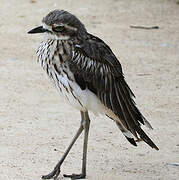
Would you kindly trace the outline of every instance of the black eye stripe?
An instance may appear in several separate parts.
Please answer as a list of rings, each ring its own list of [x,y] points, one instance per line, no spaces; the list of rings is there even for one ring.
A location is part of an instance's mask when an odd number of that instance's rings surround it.
[[[66,28],[63,26],[55,26],[57,27],[52,27],[52,30],[56,32],[61,32]]]

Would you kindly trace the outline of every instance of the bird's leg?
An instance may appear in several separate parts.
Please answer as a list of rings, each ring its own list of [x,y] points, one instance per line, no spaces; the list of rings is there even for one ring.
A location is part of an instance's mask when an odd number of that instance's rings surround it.
[[[90,121],[89,117],[88,112],[83,112],[82,118],[83,116],[84,118],[84,120],[82,121],[84,129],[84,139],[83,150],[83,154],[82,169],[82,173],[80,174],[76,174],[68,175],[64,174],[64,177],[70,177],[72,180],[77,179],[85,178],[86,176],[86,169],[87,155],[87,151],[88,137],[90,122]]]
[[[57,179],[58,175],[59,177],[60,172],[60,168],[63,162],[71,149],[73,145],[76,141],[82,132],[84,128],[84,115],[82,111],[81,114],[82,119],[80,127],[74,137],[69,146],[66,150],[64,154],[60,160],[57,164],[52,172],[47,175],[43,175],[42,178],[43,179],[49,179],[54,178],[52,179]]]

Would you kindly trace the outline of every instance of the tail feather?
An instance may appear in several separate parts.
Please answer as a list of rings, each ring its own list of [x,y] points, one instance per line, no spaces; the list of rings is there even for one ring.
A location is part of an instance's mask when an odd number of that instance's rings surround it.
[[[126,138],[132,145],[137,146],[136,142],[135,142],[134,138],[129,138],[126,136],[125,135]]]
[[[150,129],[154,129],[153,128],[149,122],[144,118],[143,117],[144,121],[144,125]]]
[[[137,146],[137,145],[134,138],[138,139],[139,140],[138,136],[140,136],[140,140],[141,139],[154,149],[159,150],[159,149],[154,143],[141,128],[142,124],[147,126],[151,129],[153,128],[152,127],[139,110],[136,105],[133,99],[134,96],[131,91],[124,79],[117,79],[116,83],[114,83],[114,88],[112,89],[110,94],[105,96],[103,95],[101,99],[107,107],[113,111],[114,115],[115,115],[119,118],[114,118],[119,128],[122,132],[129,142],[135,146]]]
[[[133,104],[132,97],[127,93],[129,93],[127,89],[126,91],[125,86],[119,86],[118,84],[118,91],[120,94],[122,98],[121,99],[121,103],[123,100],[123,108],[125,108],[124,114],[126,114],[127,118],[126,117],[127,125],[128,123],[130,129],[129,129],[136,138],[137,138],[136,133],[137,131],[137,133],[143,141],[147,143],[148,145],[157,150],[159,150],[159,149],[154,143],[141,128],[139,122],[147,126],[151,129],[152,129],[152,126],[150,124],[144,117],[140,112],[136,106],[134,102]]]
[[[116,123],[118,127],[122,132],[123,134],[126,138],[132,145],[137,146],[137,145],[133,137],[133,134],[129,131],[126,129],[123,128],[125,127],[122,127],[120,123],[117,121],[116,122]]]
[[[159,149],[154,143],[147,135],[141,128],[136,126],[135,128],[141,139],[145,142],[151,147],[157,150],[159,150]]]

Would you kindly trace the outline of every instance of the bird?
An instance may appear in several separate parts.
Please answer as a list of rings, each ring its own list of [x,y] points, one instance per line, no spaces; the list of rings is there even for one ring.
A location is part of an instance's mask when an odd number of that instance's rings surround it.
[[[67,11],[57,9],[48,13],[42,20],[42,24],[28,32],[29,34],[44,33],[44,39],[41,43],[37,51],[38,61],[56,88],[60,97],[81,113],[81,121],[80,126],[64,154],[50,173],[42,176],[42,179],[57,179],[61,171],[60,168],[72,147],[82,132],[84,131],[83,153],[82,164],[82,169],[80,174],[64,174],[64,177],[68,177],[72,179],[77,179],[86,178],[87,150],[89,129],[90,125],[90,118],[88,112],[92,112],[96,115],[103,115],[114,121],[125,137],[132,145],[137,146],[137,141],[143,141],[156,150],[160,150],[143,130],[141,126],[144,125],[152,129],[151,125],[142,114],[139,110],[135,102],[135,96],[126,81],[123,72],[121,64],[111,49],[103,40],[96,36],[89,33],[88,32],[84,24],[74,15]]]

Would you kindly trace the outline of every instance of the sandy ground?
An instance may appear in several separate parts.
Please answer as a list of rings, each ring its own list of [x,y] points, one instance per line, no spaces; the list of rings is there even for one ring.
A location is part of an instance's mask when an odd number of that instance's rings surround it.
[[[41,35],[28,35],[27,31],[40,24],[43,17],[52,9],[65,9],[77,15],[84,23],[89,31],[105,40],[111,47],[122,64],[127,81],[137,96],[137,103],[141,110],[154,127],[153,131],[145,130],[159,147],[160,151],[155,151],[142,142],[136,148],[130,145],[122,135],[113,122],[105,117],[96,117],[91,113],[91,125],[89,141],[87,180],[111,180],[150,179],[173,180],[179,178],[179,167],[171,164],[179,162],[179,6],[172,0],[105,0],[61,0],[55,1],[41,0],[0,0],[0,10],[1,15],[0,22],[0,101],[0,180],[40,180],[41,175],[49,173],[62,155],[79,125],[81,114],[62,102],[55,89],[51,84],[46,75],[36,61],[36,50],[42,38]],[[62,173],[79,173],[81,168],[82,141],[81,137],[62,166]],[[129,25],[140,25],[153,26],[158,25],[161,29],[153,30],[131,29]]]

